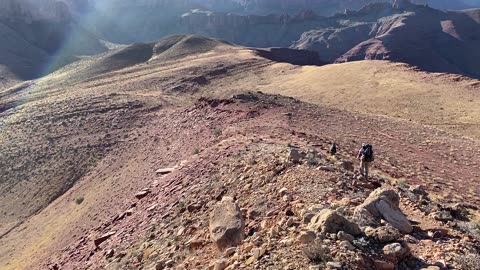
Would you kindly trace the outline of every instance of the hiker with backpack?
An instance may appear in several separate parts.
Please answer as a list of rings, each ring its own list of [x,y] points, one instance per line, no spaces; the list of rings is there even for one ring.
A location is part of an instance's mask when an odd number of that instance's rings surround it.
[[[337,152],[337,147],[336,143],[333,143],[330,148],[329,151],[329,152],[331,155],[335,155]]]
[[[359,150],[357,156],[358,159],[360,159],[360,172],[363,177],[367,180],[368,180],[368,175],[370,163],[374,161],[373,149],[372,145],[368,144],[362,144],[362,146]]]

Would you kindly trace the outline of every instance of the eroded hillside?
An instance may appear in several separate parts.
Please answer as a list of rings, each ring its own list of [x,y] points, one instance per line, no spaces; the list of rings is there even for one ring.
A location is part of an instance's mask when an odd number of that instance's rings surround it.
[[[466,138],[478,129],[452,129],[457,135],[427,124],[422,120],[441,121],[444,116],[457,123],[461,120],[450,113],[455,108],[465,108],[464,114],[474,120],[477,112],[466,108],[479,102],[477,81],[458,76],[424,73],[403,65],[386,62],[361,62],[318,67],[301,67],[261,57],[259,51],[196,36],[179,36],[154,43],[138,44],[79,61],[44,78],[0,90],[1,156],[0,206],[1,210],[0,269],[43,269],[56,266],[67,269],[138,268],[166,264],[172,267],[205,268],[223,256],[209,239],[208,216],[213,206],[224,196],[234,196],[242,209],[248,237],[228,261],[231,266],[302,269],[328,262],[361,267],[373,266],[376,260],[404,267],[423,267],[443,260],[445,264],[458,265],[456,255],[475,253],[478,248],[476,230],[480,157],[478,140]],[[327,258],[308,258],[304,253],[305,242],[296,239],[311,227],[302,220],[308,208],[335,210],[354,222],[363,223],[352,215],[376,187],[396,190],[401,196],[400,207],[414,227],[412,232],[397,234],[386,242],[379,242],[362,230],[348,245],[328,235],[332,251]],[[354,172],[356,150],[362,142],[373,142],[377,156],[369,183]],[[383,246],[394,243],[410,247],[413,256],[385,257]],[[333,141],[339,143],[339,153],[335,159],[324,152]],[[293,148],[306,155],[296,162],[288,158]],[[280,96],[260,94],[255,91],[286,94],[311,103]],[[442,116],[429,104],[437,104],[446,110]],[[468,100],[448,98],[459,91]],[[364,258],[353,262],[345,256]],[[419,184],[424,187],[408,189]],[[171,174],[163,175],[162,168]]]

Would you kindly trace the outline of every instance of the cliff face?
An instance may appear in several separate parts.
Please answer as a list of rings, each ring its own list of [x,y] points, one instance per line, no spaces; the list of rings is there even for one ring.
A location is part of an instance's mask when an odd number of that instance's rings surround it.
[[[68,5],[64,2],[53,0],[45,0],[41,1],[29,0],[4,0],[0,2],[0,19],[19,20],[29,21],[42,20],[53,20],[60,21],[70,19],[71,13]]]

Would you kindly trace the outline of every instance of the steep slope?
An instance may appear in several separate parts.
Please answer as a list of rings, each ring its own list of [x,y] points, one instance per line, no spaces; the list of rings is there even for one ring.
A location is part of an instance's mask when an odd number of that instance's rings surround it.
[[[479,168],[478,142],[454,136],[436,129],[380,117],[368,117],[302,103],[290,98],[247,93],[227,100],[203,99],[193,105],[176,109],[149,110],[140,114],[126,140],[100,162],[72,189],[41,213],[0,240],[7,256],[1,258],[5,269],[44,269],[48,267],[74,269],[92,268],[96,269],[141,268],[155,269],[156,264],[199,269],[206,268],[222,255],[209,239],[207,218],[218,197],[227,196],[236,197],[245,213],[247,238],[238,250],[237,266],[250,267],[253,248],[265,247],[267,256],[259,255],[253,262],[261,269],[289,267],[293,269],[304,269],[321,261],[311,262],[302,254],[302,244],[296,240],[302,230],[309,229],[303,224],[301,212],[311,207],[331,207],[347,215],[378,185],[390,187],[407,179],[411,183],[421,183],[444,201],[468,200],[474,204],[478,199],[478,183],[472,183],[468,191],[458,184],[479,175],[473,168]],[[447,226],[421,213],[434,214],[441,210],[427,199],[428,211],[403,197],[402,204],[410,219],[416,221],[415,230],[410,236],[418,242],[430,231],[448,231],[442,238],[442,245],[425,241],[418,245],[406,236],[415,255],[404,262],[404,269],[418,269],[443,259],[450,265],[455,261],[441,252],[430,257],[428,248],[451,249],[449,253],[472,252],[478,244],[474,240],[457,241],[465,235],[458,229]],[[336,141],[342,149],[337,159],[347,163],[354,160],[354,153],[359,143],[367,140],[376,144],[377,158],[372,185],[357,180],[358,175],[323,155],[330,142]],[[332,259],[355,269],[368,269],[374,259],[389,260],[376,253],[383,245],[355,242],[360,248],[355,248],[349,253],[333,240],[331,250],[336,252]],[[288,161],[289,146],[304,152],[317,154],[296,165]],[[435,157],[443,154],[445,140],[453,150],[449,157],[457,162],[448,166],[448,173],[443,173],[444,163]],[[166,177],[156,173],[157,169],[176,166]],[[47,258],[36,265],[22,258]],[[110,232],[110,238],[94,244],[94,240]],[[378,128],[367,133],[364,128],[366,122]],[[348,260],[357,253],[365,260]],[[81,195],[85,200],[78,205],[73,201]],[[454,151],[467,147],[472,151]],[[456,197],[459,191],[465,196]]]
[[[408,63],[419,67],[424,70],[436,72],[446,72],[463,74],[476,78],[480,78],[480,70],[478,66],[480,59],[480,53],[477,49],[480,45],[480,25],[465,14],[458,12],[454,13],[450,12],[445,13],[426,8],[417,8],[414,14],[408,14],[392,18],[379,25],[373,38],[361,43],[340,57],[337,61],[342,62],[363,59],[384,59]]]
[[[478,140],[464,138],[478,133],[478,81],[458,76],[418,72],[407,66],[385,62],[368,61],[317,67],[304,67],[275,62],[260,56],[258,49],[246,48],[196,36],[176,36],[154,43],[131,45],[103,55],[84,59],[41,79],[0,90],[0,233],[0,269],[45,269],[46,264],[83,269],[89,264],[103,268],[110,264],[98,249],[92,248],[92,239],[106,230],[118,230],[122,238],[108,244],[122,257],[138,266],[138,249],[145,236],[144,226],[167,218],[164,205],[159,208],[159,213],[144,219],[154,201],[180,205],[179,199],[190,195],[176,192],[184,189],[171,181],[186,181],[193,186],[199,181],[198,196],[209,196],[212,189],[202,189],[209,183],[220,186],[231,178],[238,178],[228,169],[239,160],[249,160],[248,156],[240,156],[229,164],[228,157],[235,158],[238,149],[235,141],[272,143],[272,153],[262,153],[262,159],[283,153],[289,143],[306,148],[316,147],[323,151],[331,141],[341,144],[342,158],[353,161],[353,153],[362,141],[372,141],[378,148],[375,178],[410,183],[428,183],[426,188],[441,202],[456,202],[465,200],[454,194],[462,194],[474,203],[478,201],[478,183],[470,180],[478,178]],[[158,179],[156,169],[176,166],[183,160],[189,160],[189,170],[172,178]],[[295,96],[307,101],[327,105],[319,107],[284,98],[250,94],[231,99],[232,95],[258,90]],[[177,240],[165,239],[179,232],[178,220],[174,219],[159,235],[159,242],[171,243],[192,234],[183,232]],[[159,184],[148,204],[138,204],[134,195],[155,181]],[[111,221],[134,205],[139,205],[136,223]],[[284,182],[290,186],[305,186],[306,190],[327,190],[331,185],[316,187],[307,185],[292,173],[293,182]],[[205,263],[215,255],[209,243],[200,253],[206,256],[193,259]],[[300,268],[309,264],[298,248],[292,254]],[[452,122],[440,127],[459,133],[455,135],[424,124],[442,123],[446,119]],[[225,101],[205,100],[193,105],[200,97],[225,97]],[[358,112],[387,115],[416,121],[364,115]],[[252,191],[242,183],[241,198],[248,198]],[[108,266],[114,269],[129,263],[119,260]],[[329,179],[337,175],[314,175],[312,179]],[[465,119],[471,122],[467,129],[457,129]],[[288,253],[286,245],[279,250],[279,258]],[[197,227],[203,236],[205,224],[203,220]],[[219,178],[214,178],[219,169],[225,173]],[[255,143],[252,147],[266,149],[264,145]],[[450,98],[459,93],[466,98]],[[87,73],[94,68],[101,73]],[[366,125],[379,128],[365,130]],[[319,198],[308,198],[308,204]],[[272,258],[274,265],[283,264]],[[175,254],[179,264],[184,262]],[[276,198],[270,204],[279,204]],[[367,191],[362,189],[363,198]]]
[[[98,38],[87,31],[76,22],[71,16],[68,6],[62,1],[38,1],[22,0],[20,1],[1,1],[0,6],[0,33],[2,40],[0,47],[0,83],[4,84],[9,80],[28,80],[40,77],[76,60],[78,56],[89,55],[105,52],[107,48]]]

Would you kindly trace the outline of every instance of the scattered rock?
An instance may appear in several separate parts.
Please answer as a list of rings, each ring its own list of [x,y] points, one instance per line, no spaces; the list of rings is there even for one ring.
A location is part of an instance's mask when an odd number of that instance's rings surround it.
[[[105,255],[106,258],[110,258],[114,256],[114,250],[113,249],[109,249],[105,254]]]
[[[299,236],[298,239],[300,243],[305,244],[309,243],[315,240],[316,236],[315,232],[311,231],[302,231]]]
[[[303,156],[298,150],[294,148],[290,148],[290,151],[288,157],[288,161],[294,164],[300,164],[302,159],[304,158],[304,154]]]
[[[288,189],[284,187],[285,188],[281,188],[279,191],[279,194],[282,196],[286,195],[288,191]]]
[[[342,264],[338,262],[327,262],[326,265],[328,268],[335,269],[342,269]]]
[[[446,222],[453,221],[454,219],[450,211],[442,210],[440,211],[438,211],[431,214],[433,217],[435,219],[439,221]]]
[[[306,257],[312,261],[326,261],[329,259],[330,255],[330,251],[327,246],[323,244],[321,240],[317,238],[313,241],[309,243],[307,243],[303,249],[303,251]]]
[[[337,234],[337,239],[344,241],[347,241],[351,243],[353,242],[355,238],[351,235],[343,231],[339,231]]]
[[[239,207],[231,197],[223,197],[221,202],[217,203],[210,214],[209,226],[210,234],[212,239],[220,250],[223,250],[229,247],[237,246],[245,237],[244,232],[245,223]]]
[[[376,260],[374,261],[375,269],[378,270],[393,270],[395,269],[395,265],[391,262],[384,261],[380,260]]]
[[[191,213],[198,211],[202,208],[202,204],[198,203],[192,203],[187,206],[187,211]]]
[[[386,189],[379,188],[371,193],[367,199],[360,205],[355,209],[355,215],[359,217],[365,217],[367,212],[371,215],[376,219],[383,219],[396,228],[401,232],[407,234],[413,232],[413,227],[405,216],[399,208],[400,199],[398,195],[394,190]]]
[[[353,172],[354,170],[354,166],[353,162],[349,161],[340,161],[342,162],[338,162],[338,166],[343,169],[347,171]]]
[[[407,245],[403,245],[399,243],[394,243],[384,246],[383,251],[384,254],[386,259],[391,262],[395,264],[399,262],[405,258],[410,255],[410,250]]]
[[[237,248],[235,247],[229,247],[231,248],[227,248],[224,253],[226,257],[230,257],[231,256],[237,252]]]
[[[438,266],[429,266],[425,268],[420,269],[423,270],[440,270],[442,269]]]
[[[409,191],[416,195],[427,196],[428,194],[422,186],[419,185],[409,186]]]
[[[355,247],[348,241],[345,240],[341,242],[340,245],[341,248],[352,251],[355,250]]]
[[[383,226],[376,228],[368,227],[364,230],[366,236],[375,239],[377,242],[382,243],[387,243],[395,241],[397,241],[401,236],[400,232],[396,228],[386,225],[388,226]]]
[[[147,196],[150,192],[150,190],[146,189],[148,190],[144,190],[139,192],[135,194],[135,196],[137,199],[141,199]]]
[[[157,261],[155,265],[155,270],[162,270],[166,268],[166,266],[165,261],[161,260],[162,261]]]
[[[228,261],[224,259],[219,259],[221,260],[217,260],[214,265],[214,270],[223,270],[227,268],[228,266]]]
[[[95,239],[94,242],[95,246],[97,246],[98,248],[99,245],[107,240],[117,232],[111,231],[113,232],[109,232]]]
[[[163,175],[168,174],[174,171],[176,169],[174,168],[160,168],[162,169],[158,169],[156,172],[157,175]]]
[[[325,209],[313,217],[309,225],[310,228],[316,231],[323,233],[336,233],[340,231],[343,231],[349,234],[354,235],[360,235],[361,231],[358,225],[348,220],[336,212],[329,209]]]
[[[266,251],[265,247],[259,247],[261,248],[256,248],[252,250],[253,258],[254,256],[257,260],[263,256],[266,252]]]

